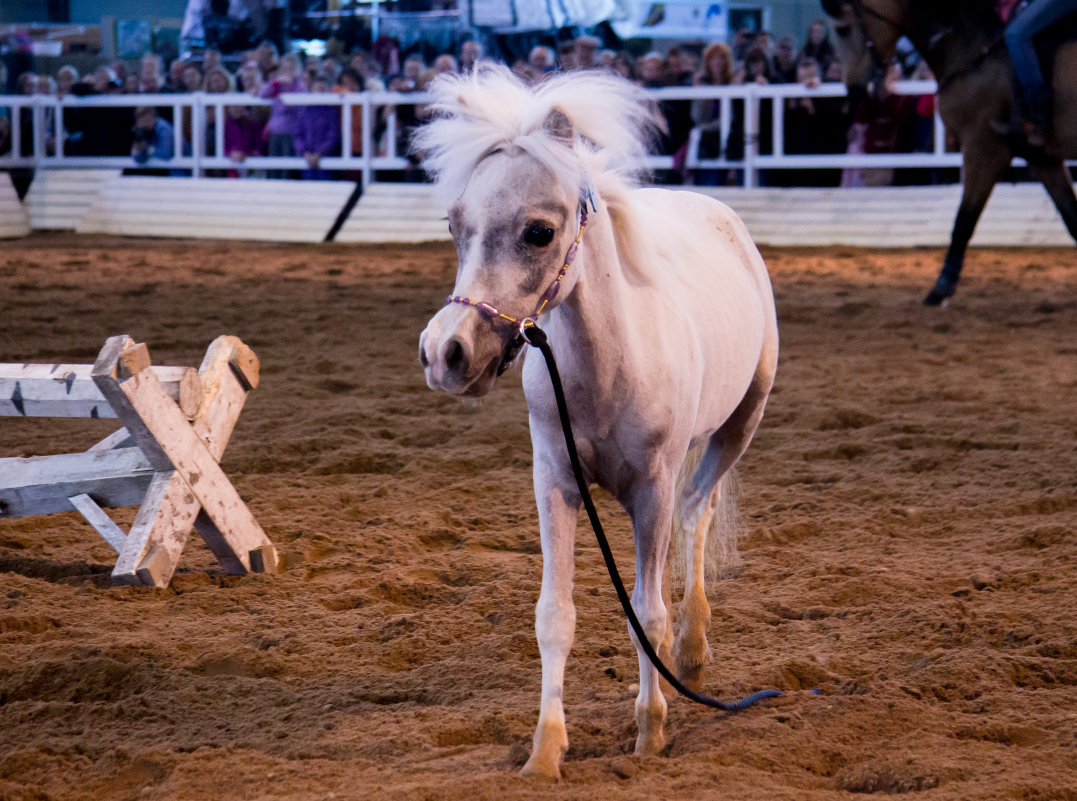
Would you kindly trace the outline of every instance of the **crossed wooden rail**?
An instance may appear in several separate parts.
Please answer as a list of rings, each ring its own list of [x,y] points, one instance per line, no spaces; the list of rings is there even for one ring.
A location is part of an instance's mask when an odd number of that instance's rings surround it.
[[[147,347],[125,335],[108,338],[94,365],[0,364],[0,416],[118,418],[125,426],[83,453],[0,459],[0,518],[78,510],[119,555],[112,574],[113,584],[168,585],[192,527],[198,531],[227,573],[276,572],[278,564],[277,552],[218,464],[249,391],[259,384],[259,363],[253,351],[235,336],[220,336],[210,344],[200,368],[151,367]],[[141,504],[130,531],[125,533],[102,509]]]

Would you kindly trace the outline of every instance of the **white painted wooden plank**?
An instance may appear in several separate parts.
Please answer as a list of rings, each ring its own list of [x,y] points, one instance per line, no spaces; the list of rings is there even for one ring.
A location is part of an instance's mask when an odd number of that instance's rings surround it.
[[[10,177],[6,172],[0,172],[0,238],[16,238],[25,236],[30,233],[30,227],[29,220],[11,182]]]
[[[45,169],[36,171],[25,201],[31,225],[34,229],[73,229],[89,209],[97,195],[108,182],[121,174],[115,170],[73,170]]]
[[[324,223],[333,221],[339,208],[308,209],[284,219],[273,219],[269,211],[261,207],[255,210],[248,209],[245,213],[233,213],[223,208],[207,208],[203,206],[189,206],[178,204],[164,204],[157,206],[148,204],[140,207],[114,207],[106,218],[114,218],[123,225],[134,226],[158,224],[162,222],[193,227],[209,224],[267,230],[286,228],[300,229],[320,226]]]
[[[134,443],[133,439],[126,428],[122,427],[86,450],[93,451],[108,450],[117,448],[134,447]]]
[[[229,227],[192,226],[179,224],[148,224],[140,226],[126,225],[119,221],[103,221],[99,224],[87,224],[85,219],[76,230],[80,233],[97,233],[124,236],[136,236],[167,237],[183,239],[213,239],[308,243],[315,244],[323,241],[331,226],[329,222],[315,230],[295,230],[287,228],[272,230],[246,229],[240,224]]]
[[[73,507],[80,512],[87,521],[106,541],[117,553],[121,551],[127,536],[123,531],[88,494],[75,495],[69,499]]]
[[[113,182],[102,193],[76,230],[88,233],[92,232],[137,235],[313,242],[322,242],[354,188],[347,182],[322,182],[124,177]]]
[[[93,365],[49,364],[22,364],[0,363],[0,416],[104,418],[116,418],[115,414],[93,381],[91,374]],[[180,405],[186,415],[193,418],[201,401],[201,389],[197,373],[192,367],[151,367],[158,376],[170,397]]]
[[[8,457],[0,460],[0,518],[71,511],[70,497],[88,493],[100,506],[109,507],[139,504],[153,475],[153,469],[139,448],[131,447],[70,454],[29,457]]]

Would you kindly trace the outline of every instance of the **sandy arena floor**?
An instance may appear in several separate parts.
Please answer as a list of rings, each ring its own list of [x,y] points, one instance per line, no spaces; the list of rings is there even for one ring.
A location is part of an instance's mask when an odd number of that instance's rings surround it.
[[[559,786],[519,779],[537,717],[540,671],[532,617],[541,572],[526,415],[517,375],[477,407],[428,391],[415,358],[418,333],[450,289],[456,260],[449,246],[315,247],[41,236],[0,245],[0,361],[92,362],[107,336],[124,332],[148,344],[154,363],[198,365],[207,344],[220,333],[239,334],[261,357],[263,383],[251,396],[222,464],[287,562],[279,576],[226,577],[195,537],[169,590],[109,587],[110,548],[75,513],[0,521],[0,799],[692,799],[837,799],[868,792],[928,799],[1077,799],[1077,258],[1072,250],[975,251],[957,302],[943,311],[918,305],[942,258],[938,250],[866,251],[840,248],[767,251],[781,319],[782,351],[777,386],[756,441],[742,462],[743,570],[715,586],[708,691],[729,697],[767,686],[786,691],[782,698],[731,716],[674,700],[667,725],[668,755],[641,760],[630,757],[636,656],[589,530],[581,526],[578,547],[578,632],[565,683],[571,745]],[[0,457],[82,450],[115,428],[106,421],[51,421],[0,419]],[[625,517],[605,499],[600,502],[621,564],[628,572],[632,551]]]

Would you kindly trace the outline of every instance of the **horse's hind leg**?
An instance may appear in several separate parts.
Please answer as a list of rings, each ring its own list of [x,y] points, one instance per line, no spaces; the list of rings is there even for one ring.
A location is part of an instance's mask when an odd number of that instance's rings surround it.
[[[697,691],[701,688],[704,666],[710,654],[706,636],[712,614],[705,590],[705,565],[706,539],[717,509],[722,501],[723,479],[743,454],[762,418],[765,404],[773,381],[774,365],[770,361],[766,366],[762,365],[747,393],[732,415],[712,437],[695,472],[685,486],[680,501],[680,526],[685,538],[684,544],[686,584],[683,598],[678,611],[674,654],[677,677],[687,686]]]
[[[1077,196],[1074,192],[1067,169],[1062,161],[1055,161],[1048,163],[1030,165],[1034,175],[1044,186],[1061,216],[1071,236],[1077,241]]]

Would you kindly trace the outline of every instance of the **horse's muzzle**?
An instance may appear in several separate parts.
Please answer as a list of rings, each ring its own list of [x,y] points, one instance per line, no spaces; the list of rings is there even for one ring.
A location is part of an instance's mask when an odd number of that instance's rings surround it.
[[[479,397],[488,393],[493,387],[499,374],[504,346],[500,332],[493,330],[487,321],[464,308],[446,307],[432,319],[420,337],[419,358],[428,385],[431,389],[444,391],[451,395],[465,397]]]

